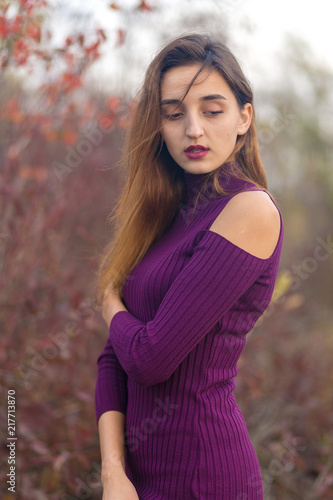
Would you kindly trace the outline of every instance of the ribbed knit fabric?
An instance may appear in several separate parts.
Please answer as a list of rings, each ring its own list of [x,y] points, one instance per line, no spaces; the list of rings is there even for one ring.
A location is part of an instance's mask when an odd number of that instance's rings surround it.
[[[202,194],[193,213],[194,202],[205,178],[204,174],[185,174],[187,194],[171,226],[150,249],[128,277],[124,287],[124,298],[127,311],[120,311],[114,315],[110,325],[110,334],[104,350],[98,359],[98,374],[96,386],[96,417],[109,410],[117,410],[126,413],[126,473],[134,485],[141,500],[263,500],[263,489],[259,464],[242,415],[237,405],[233,392],[238,359],[246,343],[246,336],[270,302],[277,274],[283,236],[282,214],[279,241],[271,257],[263,259],[254,256],[209,229],[215,219],[238,189],[257,189],[255,185],[230,177],[227,165],[219,180],[222,186],[228,189],[231,195],[210,197],[208,191]]]

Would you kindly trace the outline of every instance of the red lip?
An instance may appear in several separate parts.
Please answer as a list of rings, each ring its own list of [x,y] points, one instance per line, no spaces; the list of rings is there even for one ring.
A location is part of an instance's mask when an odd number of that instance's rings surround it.
[[[206,151],[204,150],[208,150],[209,149],[201,145],[192,145],[188,147],[185,150],[185,152],[192,152],[192,150],[200,149]]]
[[[194,160],[199,159],[204,157],[209,153],[209,149],[203,146],[199,145],[192,145],[187,148],[186,148],[184,152],[186,156],[190,159]]]

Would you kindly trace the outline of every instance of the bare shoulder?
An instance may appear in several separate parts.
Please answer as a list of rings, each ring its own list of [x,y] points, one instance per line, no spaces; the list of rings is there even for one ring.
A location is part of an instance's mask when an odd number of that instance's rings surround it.
[[[254,256],[264,259],[269,258],[273,253],[279,238],[281,222],[278,210],[268,194],[264,191],[247,191],[235,195],[227,204],[215,220],[209,229],[219,234]]]

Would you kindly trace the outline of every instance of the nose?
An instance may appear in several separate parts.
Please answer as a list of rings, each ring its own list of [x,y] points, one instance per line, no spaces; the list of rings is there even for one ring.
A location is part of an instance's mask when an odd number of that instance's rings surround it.
[[[199,118],[194,114],[190,114],[192,115],[188,115],[186,122],[186,128],[185,132],[187,137],[192,138],[197,138],[203,135],[203,131]]]

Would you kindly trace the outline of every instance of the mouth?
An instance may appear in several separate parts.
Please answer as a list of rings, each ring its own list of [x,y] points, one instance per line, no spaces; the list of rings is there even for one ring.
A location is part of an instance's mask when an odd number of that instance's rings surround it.
[[[204,157],[209,153],[209,149],[203,146],[199,145],[193,145],[188,147],[187,147],[184,152],[186,156],[190,159],[199,159]]]
[[[205,147],[200,145],[192,145],[185,149],[185,153],[191,152],[189,153],[195,153],[204,151],[208,151],[208,148]]]

